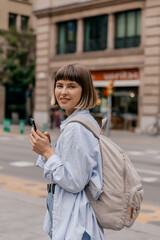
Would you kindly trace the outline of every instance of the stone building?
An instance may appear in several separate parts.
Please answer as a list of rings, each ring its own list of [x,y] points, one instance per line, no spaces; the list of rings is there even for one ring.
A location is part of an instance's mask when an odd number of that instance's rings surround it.
[[[20,31],[24,31],[30,26],[34,27],[36,23],[36,20],[32,13],[33,4],[33,0],[1,0],[0,3],[0,30],[8,30],[12,27],[16,27],[16,29]],[[5,93],[5,88],[1,86],[0,87],[0,122],[2,122],[4,117],[5,117],[5,104],[6,100]],[[5,46],[3,37],[0,37],[0,42],[2,42],[4,47]]]
[[[36,63],[36,86],[35,107],[34,116],[37,123],[41,124],[48,121],[48,111],[52,86],[51,74],[55,72],[59,67],[65,64],[76,63],[84,64],[90,69],[95,87],[98,89],[100,97],[99,102],[93,113],[96,117],[102,117],[107,107],[106,94],[106,87],[112,79],[115,90],[112,97],[113,115],[115,118],[115,127],[120,128],[136,127],[144,131],[148,125],[153,122],[155,117],[160,111],[160,0],[56,0],[34,0],[34,13],[37,18],[37,22]]]

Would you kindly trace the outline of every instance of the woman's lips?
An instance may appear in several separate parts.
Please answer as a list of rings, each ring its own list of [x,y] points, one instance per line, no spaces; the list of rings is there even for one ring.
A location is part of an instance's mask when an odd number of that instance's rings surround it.
[[[62,98],[60,99],[61,103],[65,103],[69,101],[71,99],[66,98]]]

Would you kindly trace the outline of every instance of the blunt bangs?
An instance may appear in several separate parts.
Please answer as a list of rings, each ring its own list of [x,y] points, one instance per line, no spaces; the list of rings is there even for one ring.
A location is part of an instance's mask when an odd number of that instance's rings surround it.
[[[80,85],[81,81],[81,77],[76,70],[74,66],[75,65],[65,65],[61,67],[57,72],[55,76],[55,83],[59,80],[68,80],[77,82],[80,86],[81,84]]]

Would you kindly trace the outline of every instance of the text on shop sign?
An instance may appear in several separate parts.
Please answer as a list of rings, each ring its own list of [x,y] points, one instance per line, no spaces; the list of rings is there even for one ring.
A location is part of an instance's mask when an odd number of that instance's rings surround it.
[[[112,80],[136,80],[140,79],[140,75],[139,70],[117,70],[115,71],[91,71],[91,74],[93,81]]]

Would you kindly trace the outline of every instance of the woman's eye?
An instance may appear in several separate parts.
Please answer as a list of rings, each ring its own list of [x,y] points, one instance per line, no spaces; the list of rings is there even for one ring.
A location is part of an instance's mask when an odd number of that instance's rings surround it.
[[[60,85],[55,86],[58,88],[62,88],[64,86]]]
[[[75,88],[75,86],[73,85],[71,85],[70,88]]]

